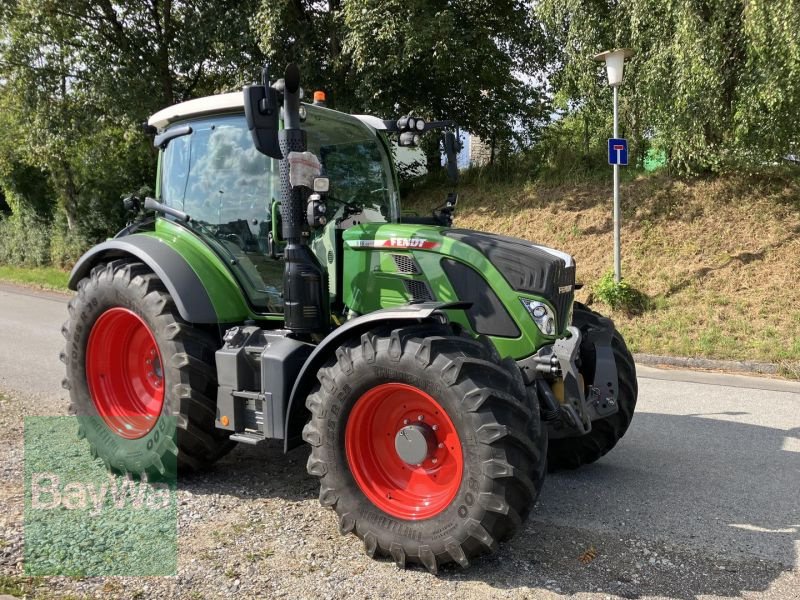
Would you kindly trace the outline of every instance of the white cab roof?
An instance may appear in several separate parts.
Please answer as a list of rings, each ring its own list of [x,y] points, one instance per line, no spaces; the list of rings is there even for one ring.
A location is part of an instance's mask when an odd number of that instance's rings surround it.
[[[243,92],[234,92],[195,99],[180,103],[160,110],[149,118],[148,124],[157,128],[162,129],[171,123],[181,119],[207,114],[229,111],[244,110],[243,97]]]
[[[160,131],[175,121],[198,116],[223,112],[244,112],[243,92],[233,92],[190,100],[163,109],[152,115],[148,120],[148,124],[155,127]],[[369,115],[352,115],[357,119],[377,130],[385,130],[385,125],[382,120],[377,117]]]

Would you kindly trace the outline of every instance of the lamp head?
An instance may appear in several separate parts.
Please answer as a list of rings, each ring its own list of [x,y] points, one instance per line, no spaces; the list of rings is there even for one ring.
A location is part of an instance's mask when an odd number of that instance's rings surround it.
[[[623,80],[624,60],[635,55],[635,50],[624,48],[602,52],[594,56],[594,60],[601,62],[605,62],[607,70],[608,81],[611,87],[616,87],[621,85]]]

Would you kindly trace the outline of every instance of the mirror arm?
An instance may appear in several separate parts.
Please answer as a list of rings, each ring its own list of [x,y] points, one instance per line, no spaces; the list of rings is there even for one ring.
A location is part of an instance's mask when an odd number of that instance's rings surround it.
[[[168,144],[171,140],[182,136],[189,135],[194,131],[190,125],[183,125],[181,126],[173,127],[155,136],[153,144],[155,148],[165,149]]]
[[[144,207],[146,210],[150,210],[175,217],[177,219],[182,222],[187,222],[190,220],[190,216],[186,213],[177,209],[172,208],[159,202],[150,196],[144,199]]]

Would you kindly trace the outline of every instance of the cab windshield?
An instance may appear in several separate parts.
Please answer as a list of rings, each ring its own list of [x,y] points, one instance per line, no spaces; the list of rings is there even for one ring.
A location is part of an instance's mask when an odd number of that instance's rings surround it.
[[[272,216],[280,219],[276,203],[280,201],[279,161],[271,159],[255,150],[243,114],[228,114],[190,120],[192,134],[172,139],[162,155],[159,191],[161,202],[185,212],[191,216],[189,226],[221,256],[237,276],[255,310],[264,313],[283,313],[282,291],[283,263],[276,258],[280,251],[279,229]],[[357,222],[375,222],[398,221],[399,203],[388,154],[382,141],[374,131],[353,117],[307,105],[307,117],[303,125],[307,133],[308,149],[319,158],[325,175],[329,178],[328,225],[315,233],[311,244],[321,263],[333,272],[340,257],[336,251],[336,231]]]

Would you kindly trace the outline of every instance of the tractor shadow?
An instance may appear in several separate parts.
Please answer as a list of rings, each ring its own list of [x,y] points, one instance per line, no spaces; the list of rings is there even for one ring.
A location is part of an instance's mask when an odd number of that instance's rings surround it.
[[[193,494],[219,494],[243,499],[262,498],[277,498],[293,501],[316,499],[319,493],[319,480],[309,475],[305,469],[309,450],[304,446],[284,454],[282,441],[272,440],[254,446],[240,444],[206,471],[181,477],[179,481],[179,488],[188,490]]]
[[[796,547],[800,538],[800,505],[796,502],[800,474],[800,429],[784,430],[733,422],[742,412],[677,415],[638,412],[626,437],[607,457],[578,471],[550,474],[531,518],[513,540],[501,546],[498,552],[474,564],[470,571],[447,570],[439,576],[454,581],[480,581],[501,590],[547,589],[560,594],[591,592],[633,598],[656,596],[691,599],[707,595],[734,597],[767,590],[776,579],[797,567]]]

